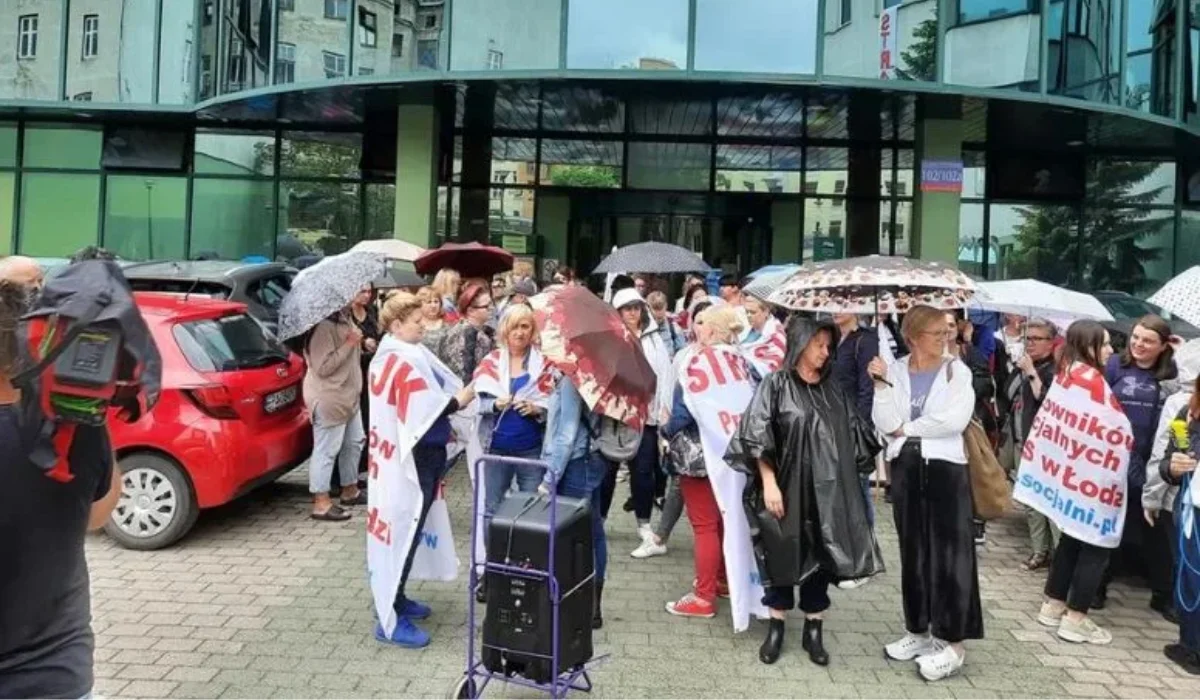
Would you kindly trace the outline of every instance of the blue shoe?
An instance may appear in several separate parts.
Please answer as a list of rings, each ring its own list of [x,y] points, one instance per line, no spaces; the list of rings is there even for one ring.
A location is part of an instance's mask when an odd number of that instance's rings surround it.
[[[375,635],[377,641],[402,647],[415,649],[427,646],[430,642],[430,637],[428,633],[416,625],[406,617],[399,617],[395,628],[390,637],[385,634],[381,625],[377,624]]]
[[[423,620],[428,618],[431,614],[431,607],[415,600],[406,598],[404,602],[402,610],[397,611],[398,616],[406,617],[412,620]]]

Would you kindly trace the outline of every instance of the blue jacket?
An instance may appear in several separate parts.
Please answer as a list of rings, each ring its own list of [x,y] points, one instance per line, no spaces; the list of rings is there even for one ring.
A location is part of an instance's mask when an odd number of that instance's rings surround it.
[[[1173,384],[1164,390],[1163,383],[1156,379],[1152,371],[1140,368],[1136,364],[1122,365],[1119,355],[1113,355],[1106,364],[1105,377],[1124,410],[1131,423],[1135,445],[1129,462],[1127,482],[1130,486],[1141,487],[1146,481],[1146,465],[1153,447],[1154,433],[1157,427],[1165,396],[1176,388]]]
[[[670,417],[667,423],[661,430],[663,437],[669,439],[679,432],[697,423],[685,404],[682,386],[677,382],[673,392],[672,407]]]
[[[835,381],[854,401],[855,406],[863,420],[871,425],[874,396],[874,384],[867,371],[870,361],[879,355],[879,338],[874,329],[859,327],[843,339],[837,347],[833,373]]]
[[[586,406],[581,396],[569,378],[562,377],[558,382],[547,407],[545,435],[541,459],[549,465],[543,481],[548,485],[557,482],[561,477],[569,462],[586,456],[591,451],[592,413]]]

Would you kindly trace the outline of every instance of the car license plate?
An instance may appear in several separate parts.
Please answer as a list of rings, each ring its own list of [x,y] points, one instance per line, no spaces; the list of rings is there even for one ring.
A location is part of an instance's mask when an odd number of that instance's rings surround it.
[[[295,385],[267,395],[264,400],[264,409],[266,413],[274,413],[288,407],[296,401],[298,394],[298,389]]]

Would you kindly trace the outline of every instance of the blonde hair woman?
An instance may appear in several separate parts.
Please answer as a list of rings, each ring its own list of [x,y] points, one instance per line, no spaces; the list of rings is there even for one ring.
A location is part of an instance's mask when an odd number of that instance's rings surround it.
[[[902,639],[885,646],[885,654],[896,661],[917,661],[920,674],[930,682],[958,673],[965,659],[964,640],[984,637],[974,538],[972,501],[963,435],[976,406],[971,371],[962,361],[945,357],[946,342],[952,337],[944,311],[921,305],[907,312],[900,328],[911,354],[889,365],[881,358],[872,359],[867,372],[875,378],[873,417],[876,428],[884,435],[891,467],[893,513],[900,544],[903,606],[907,633]]]
[[[457,301],[462,283],[462,278],[459,272],[450,268],[444,268],[436,274],[431,286],[441,300],[444,313],[450,318],[446,319],[452,323],[457,320]]]
[[[442,339],[450,325],[445,321],[445,312],[442,300],[432,286],[424,286],[419,289],[415,295],[421,306],[421,323],[424,329],[422,343],[436,354]]]

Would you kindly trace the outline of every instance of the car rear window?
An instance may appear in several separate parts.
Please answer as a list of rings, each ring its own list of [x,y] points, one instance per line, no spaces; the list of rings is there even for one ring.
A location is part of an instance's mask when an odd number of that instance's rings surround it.
[[[133,278],[128,280],[135,291],[191,294],[224,300],[229,298],[231,291],[229,287],[219,283],[199,281],[192,279],[165,279]]]
[[[246,314],[238,313],[215,318],[181,323],[174,327],[173,334],[188,363],[197,371],[208,372],[230,371],[263,367],[287,361],[287,350],[267,334],[260,323]]]
[[[248,290],[248,296],[260,305],[273,310],[278,310],[285,296],[290,292],[291,275],[281,274],[266,278],[251,285]]]

